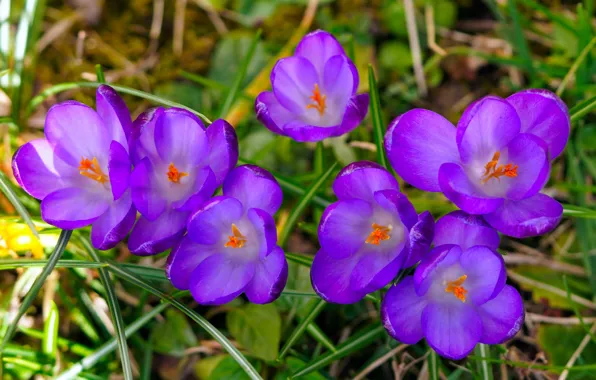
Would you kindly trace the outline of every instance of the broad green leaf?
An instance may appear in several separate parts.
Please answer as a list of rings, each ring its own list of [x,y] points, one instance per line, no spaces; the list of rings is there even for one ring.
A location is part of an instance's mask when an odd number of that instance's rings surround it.
[[[570,358],[586,335],[586,333],[581,326],[547,325],[545,324],[538,327],[537,339],[540,347],[546,354],[549,364],[557,366],[564,366]],[[576,364],[578,365],[596,363],[596,345],[589,343],[585,348]],[[569,379],[593,379],[594,371],[580,371],[578,372],[570,372]]]
[[[281,318],[277,309],[274,305],[270,304],[262,305],[252,304],[248,304],[230,311],[227,315],[227,327],[233,337],[254,356],[266,360],[275,360],[278,356],[281,333]]]
[[[154,337],[154,351],[173,356],[183,356],[186,349],[197,345],[198,341],[187,319],[180,311],[170,309],[166,311],[166,320],[160,324],[156,325],[153,331]]]
[[[179,82],[173,81],[171,82],[161,83],[154,90],[155,95],[171,101],[179,103],[193,109],[203,109],[203,92],[201,88],[191,83],[185,82]]]
[[[208,380],[215,369],[219,364],[221,362],[226,358],[230,358],[230,356],[225,354],[221,354],[223,355],[218,355],[206,357],[201,359],[195,364],[194,369],[194,373],[199,380]],[[242,368],[238,366],[240,369]]]
[[[212,370],[208,378],[210,380],[219,380],[223,379],[228,380],[246,380],[251,379],[246,373],[232,357],[226,355],[222,360],[218,362],[217,366]]]

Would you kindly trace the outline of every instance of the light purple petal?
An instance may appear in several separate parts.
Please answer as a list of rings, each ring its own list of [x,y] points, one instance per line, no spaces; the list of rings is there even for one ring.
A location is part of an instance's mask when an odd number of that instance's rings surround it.
[[[105,212],[107,211],[111,203],[111,199],[88,189],[82,188],[64,188],[56,191],[46,196],[41,203],[41,215],[43,220],[50,224],[62,229],[72,230],[86,226],[92,223]]]
[[[217,196],[201,207],[191,218],[188,222],[188,236],[197,243],[205,245],[211,245],[216,244],[231,231],[231,225],[239,220],[243,214],[243,206],[237,199],[225,196]]]
[[[147,220],[152,221],[158,218],[165,210],[167,206],[167,201],[164,194],[155,186],[154,181],[153,167],[148,157],[146,157],[136,165],[130,176],[130,183],[132,198],[134,204],[136,208]]]
[[[330,58],[325,64],[323,75],[322,92],[326,97],[326,108],[325,112],[343,111],[357,89],[358,83],[358,76],[354,74],[354,65],[346,55],[337,55]],[[319,112],[315,109],[311,109],[310,112]]]
[[[328,32],[322,30],[318,30],[305,35],[296,48],[294,55],[306,58],[312,63],[319,73],[322,73],[326,62],[332,57],[338,55],[345,55],[344,49],[333,35]]]
[[[529,134],[519,134],[507,147],[508,157],[508,161],[518,166],[516,178],[504,178],[503,181],[510,181],[511,185],[507,192],[508,199],[519,200],[529,197],[539,192],[548,180],[550,169],[550,164],[546,150],[543,146],[543,142],[536,136]]]
[[[270,254],[257,263],[254,276],[248,285],[244,289],[246,295],[250,302],[259,304],[270,303],[277,299],[286,285],[288,274],[288,265],[283,250],[277,247],[272,250]]]
[[[155,127],[155,142],[158,154],[165,163],[173,163],[179,168],[189,168],[198,165],[205,160],[209,147],[208,139],[203,124],[192,114],[185,110],[172,108],[165,111],[157,121]]]
[[[506,279],[505,264],[500,254],[485,246],[474,246],[464,251],[460,257],[460,264],[467,277],[463,286],[468,290],[468,299],[476,305],[480,305],[495,297],[504,287]]]
[[[247,216],[254,227],[260,244],[259,245],[259,257],[263,258],[272,252],[272,250],[276,247],[277,239],[277,232],[275,222],[272,216],[263,210],[255,208],[252,208],[247,211]]]
[[[479,215],[486,214],[494,211],[500,207],[504,202],[504,198],[496,198],[486,195],[475,185],[471,182],[463,168],[459,164],[447,163],[442,165],[439,171],[439,181],[441,189],[445,196],[460,208],[468,213]]]
[[[206,132],[209,143],[209,152],[207,160],[208,165],[213,171],[215,175],[217,186],[221,185],[229,171],[235,167],[238,160],[238,142],[235,130],[229,123],[222,119],[217,119],[208,127]]]
[[[377,203],[385,210],[401,221],[409,231],[418,221],[418,216],[412,204],[405,195],[396,190],[390,189],[385,190],[381,190],[374,192],[374,197]]]
[[[137,255],[152,255],[160,253],[171,248],[178,242],[185,232],[185,226],[189,213],[176,211],[172,210],[168,210],[160,215],[156,220],[150,221],[143,217],[139,218],[132,230],[129,238],[128,245],[131,252]]]
[[[384,287],[390,283],[397,275],[408,255],[408,247],[405,247],[405,242],[398,245],[386,248],[381,245],[377,246],[373,245],[368,245],[363,248],[363,252],[357,256],[359,259],[351,274],[350,285],[353,291],[367,293],[371,293]]]
[[[12,167],[15,178],[21,187],[32,196],[38,199],[42,199],[51,193],[57,190],[68,187],[76,186],[76,180],[80,175],[77,168],[67,164],[55,155],[50,145],[46,139],[38,139],[29,142],[19,148],[15,153],[12,160]]]
[[[439,355],[454,360],[458,360],[464,358],[472,351],[482,335],[482,323],[480,317],[476,311],[471,305],[463,303],[446,303],[442,304],[430,304],[422,311],[422,327],[428,343]]]
[[[97,112],[102,119],[106,128],[107,128],[112,140],[119,142],[127,151],[129,146],[127,142],[132,133],[132,120],[126,104],[114,89],[106,85],[100,85],[96,92],[96,106]]]
[[[136,210],[133,206],[130,191],[127,191],[117,200],[113,202],[106,212],[94,221],[92,225],[91,238],[92,244],[96,249],[105,250],[115,247],[118,243],[124,239],[134,225],[136,217]]]
[[[426,212],[421,213],[416,224],[411,228],[409,233],[410,245],[410,250],[408,258],[403,266],[407,268],[416,264],[429,253],[431,245],[433,241],[435,224],[432,216],[427,210]]]
[[[192,188],[187,195],[172,203],[172,208],[181,211],[194,211],[209,199],[217,187],[216,177],[210,167],[203,167],[196,170],[196,175],[194,179],[194,188]]]
[[[509,285],[505,285],[502,291],[494,298],[481,306],[477,309],[483,325],[483,333],[479,342],[486,344],[500,344],[512,338],[521,329],[524,319],[524,308],[522,298],[516,289]]]
[[[336,258],[344,258],[357,252],[365,243],[372,230],[370,219],[372,215],[372,210],[371,206],[368,202],[358,199],[340,200],[326,208],[321,219],[318,230],[319,241],[323,249],[327,252],[329,256]]]
[[[450,213],[440,218],[436,223],[435,228],[434,245],[438,246],[446,244],[452,244],[459,245],[464,250],[477,245],[483,245],[495,250],[499,247],[500,242],[500,238],[497,232],[480,216],[474,216],[458,210]]]
[[[113,141],[110,145],[110,156],[108,166],[108,170],[110,183],[114,200],[118,200],[125,192],[129,186],[129,179],[131,171],[131,164],[129,154],[121,144],[117,141]]]
[[[355,291],[350,287],[351,274],[359,260],[352,256],[341,259],[334,258],[328,254],[325,250],[321,249],[315,256],[311,269],[311,279],[313,288],[320,297],[329,302],[343,304],[349,304],[354,303],[365,297],[366,293],[361,291]]]
[[[414,273],[414,279],[416,291],[419,296],[425,295],[429,289],[433,281],[434,276],[439,272],[458,262],[463,250],[459,246],[453,245],[442,245],[431,250],[421,261]]]
[[[468,163],[474,160],[484,161],[488,162],[495,152],[499,151],[505,147],[509,142],[513,140],[520,131],[521,122],[514,108],[506,101],[500,98],[493,96],[487,96],[477,101],[468,107],[459,121],[457,127],[457,142],[462,162]]]
[[[310,95],[312,96],[316,84],[320,82],[320,78],[311,62],[307,59],[302,57],[294,56],[280,59],[273,68],[271,74],[271,80],[273,92],[280,104],[296,115],[302,115],[308,110],[306,106],[311,103]]]
[[[250,208],[260,208],[273,216],[281,205],[283,198],[283,194],[281,188],[275,178],[266,170],[254,165],[242,165],[232,170],[225,179],[223,186],[223,194],[238,199],[247,211]]]
[[[280,104],[273,93],[274,92],[266,91],[258,95],[255,101],[255,113],[258,120],[267,128],[273,132],[281,135],[285,135],[283,128],[284,125],[295,118],[294,114]]]
[[[207,305],[217,305],[227,303],[243,292],[254,276],[256,267],[255,263],[243,261],[225,254],[217,254],[209,257],[202,261],[193,272],[189,283],[189,287],[194,299],[200,304]]]
[[[400,282],[389,289],[383,300],[381,307],[381,319],[385,328],[392,337],[397,340],[406,344],[414,344],[421,340],[424,336],[422,328],[422,312],[427,304],[426,299],[417,295],[414,288],[414,283],[413,276],[407,276]]]
[[[56,155],[72,166],[78,166],[83,157],[92,160],[95,156],[102,167],[107,164],[107,160],[109,153],[109,146],[112,140],[109,135],[109,131],[97,113],[91,108],[83,104],[73,101],[66,101],[52,107],[47,114],[45,124],[45,134]]]
[[[568,140],[570,132],[570,121],[567,107],[555,94],[549,91],[540,89],[529,89],[512,95],[506,99],[516,110],[521,120],[521,132],[535,135],[545,141],[548,146],[549,155],[551,160],[557,157],[563,150]]]
[[[165,269],[166,274],[174,287],[181,290],[188,290],[192,274],[201,262],[212,255],[217,254],[221,254],[221,250],[218,250],[216,246],[210,245],[202,245],[195,242],[187,235],[181,239],[179,243],[173,248],[168,258]]]
[[[493,212],[484,216],[485,220],[494,228],[503,234],[519,238],[542,235],[554,229],[560,221],[562,216],[563,208],[559,202],[544,194],[539,193],[529,198],[518,201],[507,201],[499,208]]]
[[[351,164],[342,169],[336,178],[333,184],[333,189],[339,200],[346,200],[355,198],[373,202],[374,200],[374,194],[376,191],[390,189],[399,191],[399,185],[396,179],[385,169],[376,163],[368,161],[359,161]]]
[[[414,109],[403,114],[391,123],[385,136],[385,147],[389,159],[396,172],[408,183],[420,189],[427,191],[440,191],[439,182],[439,167],[445,163],[459,163],[460,159],[456,144],[456,130],[450,122],[440,115],[424,109]]]
[[[164,107],[157,107],[147,111],[138,116],[133,123],[133,131],[129,143],[132,161],[134,165],[146,157],[153,159],[157,159],[159,157],[155,143],[154,131],[156,122],[165,111]]]

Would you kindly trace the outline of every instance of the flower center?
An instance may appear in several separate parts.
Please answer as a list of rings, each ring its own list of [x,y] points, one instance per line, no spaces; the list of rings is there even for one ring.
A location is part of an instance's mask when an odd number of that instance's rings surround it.
[[[463,286],[463,284],[467,278],[467,275],[463,275],[454,281],[447,281],[447,286],[444,291],[448,293],[453,293],[453,295],[461,301],[464,302],[466,301],[466,296],[468,292]]]
[[[315,83],[313,93],[313,95],[309,97],[313,102],[313,103],[307,105],[306,108],[309,109],[314,109],[318,110],[318,111],[321,116],[323,115],[326,108],[326,95],[321,95],[319,87],[317,83]]]
[[[180,183],[181,178],[188,176],[188,173],[184,172],[179,172],[178,170],[173,163],[170,163],[169,167],[168,168],[167,176],[169,181],[175,183]]]
[[[224,245],[224,247],[235,248],[242,248],[247,241],[245,236],[239,231],[239,230],[234,223],[231,227],[232,231],[232,235],[227,237],[229,238],[228,242]]]
[[[91,161],[87,157],[83,157],[80,162],[79,167],[79,171],[80,175],[84,176],[98,182],[102,184],[108,182],[109,182],[109,176],[104,173],[101,169],[97,159],[95,156]]]
[[[493,156],[491,161],[488,162],[485,166],[485,172],[482,177],[482,184],[487,183],[491,178],[495,178],[500,181],[500,177],[503,176],[513,178],[518,176],[517,172],[518,166],[511,163],[498,165],[498,162],[500,157],[500,153],[498,150]]]
[[[365,243],[379,245],[381,241],[387,240],[391,237],[389,233],[392,229],[392,225],[384,226],[373,223],[372,225],[373,231],[369,235],[365,241]]]

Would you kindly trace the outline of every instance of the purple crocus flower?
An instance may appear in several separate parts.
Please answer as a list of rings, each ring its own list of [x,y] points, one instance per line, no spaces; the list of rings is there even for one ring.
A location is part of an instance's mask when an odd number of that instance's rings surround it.
[[[340,172],[333,184],[333,189],[339,200],[328,207],[322,216],[318,232],[321,248],[316,255],[311,270],[311,278],[314,290],[324,299],[330,302],[347,304],[359,301],[367,294],[379,290],[391,282],[402,268],[413,265],[427,252],[433,238],[434,224],[432,216],[427,212],[418,215],[409,200],[399,190],[399,186],[396,180],[388,171],[377,164],[366,161],[360,161],[349,165]]]
[[[442,356],[455,360],[461,359],[469,354],[477,343],[499,344],[513,337],[521,328],[524,318],[523,300],[515,288],[505,284],[506,276],[503,258],[495,251],[499,244],[499,235],[481,217],[469,215],[459,210],[445,216],[436,222],[435,247],[427,256],[423,257],[413,276],[408,276],[389,289],[382,303],[381,316],[385,327],[391,336],[405,344],[414,344],[425,338],[430,346]]]
[[[456,129],[443,117],[431,111],[420,109],[408,111],[393,121],[386,135],[385,146],[390,160],[397,173],[409,183],[425,191],[440,191],[460,208],[470,214],[482,215],[489,224],[504,234],[520,238],[539,235],[552,230],[560,221],[563,209],[559,202],[539,192],[548,180],[551,162],[564,150],[570,131],[570,122],[566,105],[554,94],[545,90],[528,90],[514,94],[506,99],[490,96],[483,98],[469,106],[460,120]]]
[[[220,186],[229,170],[235,166],[238,158],[238,144],[234,129],[225,120],[217,120],[206,129],[200,119],[188,111],[176,108],[166,109],[159,107],[143,114],[135,121],[133,145],[131,154],[135,167],[131,176],[132,199],[141,216],[132,230],[128,244],[131,251],[139,255],[157,254],[172,247],[183,236],[188,216],[210,198],[216,188]]]
[[[305,36],[298,45],[293,56],[279,60],[271,72],[272,91],[263,92],[256,98],[255,109],[258,120],[275,133],[293,138],[298,141],[319,141],[329,137],[339,136],[354,130],[366,115],[369,102],[368,94],[356,95],[359,82],[358,72],[354,64],[346,55],[340,44],[330,33],[319,30]]]
[[[132,121],[125,103],[111,87],[102,84],[96,91],[96,111],[86,105],[73,101],[67,101],[53,106],[48,112],[45,123],[45,138],[31,141],[19,148],[13,158],[12,166],[15,177],[22,188],[33,197],[41,200],[41,215],[43,220],[59,228],[70,230],[92,225],[91,238],[94,247],[103,250],[111,248],[124,238],[134,223],[136,211],[132,203],[130,190],[128,184],[131,167],[128,140],[132,127]]]
[[[288,272],[285,256],[281,248],[277,246],[277,235],[275,223],[272,216],[280,207],[283,196],[280,186],[270,173],[256,166],[246,165],[235,168],[229,173],[223,185],[223,196],[216,196],[200,208],[188,222],[188,233],[172,251],[168,259],[166,270],[167,276],[175,287],[182,290],[189,289],[195,300],[201,304],[215,305],[227,303],[244,292],[252,303],[268,303],[278,298],[286,283]]]

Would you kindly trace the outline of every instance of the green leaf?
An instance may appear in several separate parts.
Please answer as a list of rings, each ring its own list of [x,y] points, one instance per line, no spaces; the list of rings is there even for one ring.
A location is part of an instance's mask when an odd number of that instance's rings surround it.
[[[576,122],[595,109],[596,109],[596,95],[578,104],[569,110],[570,118],[571,122]]]
[[[274,380],[286,380],[295,372],[299,370],[304,367],[306,363],[302,360],[294,357],[287,357],[284,364],[285,370],[276,374]],[[325,380],[326,378],[318,373],[314,372],[300,377],[301,380]]]
[[[41,267],[46,266],[49,260],[21,259],[17,259],[15,260],[0,260],[0,270],[5,270],[18,268]],[[98,268],[107,267],[107,264],[103,263],[99,263],[80,260],[58,260],[54,268]]]
[[[197,346],[198,341],[190,325],[185,317],[181,312],[174,310],[166,310],[166,320],[160,324],[156,325],[153,331],[154,345],[154,351],[164,354],[175,356],[183,356],[186,349],[190,347]]]
[[[377,147],[377,159],[379,164],[388,169],[388,165],[384,149],[384,125],[382,113],[378,88],[374,72],[372,65],[369,65],[368,72],[370,99],[370,106],[375,143]]]
[[[194,367],[194,373],[199,380],[208,380],[213,372],[220,362],[226,358],[230,358],[230,356],[225,354],[220,355],[216,355],[203,358],[196,363]],[[241,369],[242,371],[241,367],[237,366]]]
[[[512,42],[523,63],[526,72],[531,78],[535,77],[535,70],[533,70],[532,58],[531,56],[529,47],[525,37],[521,22],[521,17],[517,8],[516,0],[508,0],[507,3],[509,12],[513,26],[513,31]]]
[[[335,157],[341,165],[346,166],[353,162],[357,160],[356,154],[353,148],[346,142],[348,135],[344,135],[342,136],[328,139],[332,149]]]
[[[50,357],[56,358],[57,353],[58,341],[59,317],[59,312],[57,307],[54,301],[51,301],[50,305],[50,309],[48,314],[44,323],[44,332],[42,344],[42,352]]]
[[[158,84],[154,91],[155,95],[167,100],[178,103],[193,109],[203,109],[203,90],[199,87],[192,83],[184,82],[171,81]]]
[[[327,304],[325,300],[320,300],[307,314],[300,322],[298,326],[294,329],[292,333],[284,345],[279,354],[279,361],[283,358],[302,335],[309,324],[314,321],[314,320]]]
[[[270,304],[261,305],[253,304],[248,304],[241,307],[234,309],[228,313],[226,318],[228,330],[233,337],[254,356],[262,359],[271,361],[276,359],[278,355],[281,332],[281,318],[277,309],[274,305]]]
[[[482,380],[493,380],[493,374],[492,365],[488,361],[484,360],[482,361],[478,361],[478,369]],[[490,346],[485,344],[479,343],[475,349],[475,353],[480,357],[485,359],[490,358]]]
[[[217,365],[214,370],[210,373],[209,380],[218,380],[222,379],[231,380],[245,380],[250,378],[238,364],[234,359],[229,356],[225,356]]]
[[[592,51],[596,45],[596,37],[594,37],[585,47],[577,58],[574,62],[569,71],[563,79],[560,84],[556,92],[557,96],[562,96],[563,93],[569,81],[573,78],[580,67]]]
[[[575,326],[553,325],[541,324],[538,328],[537,339],[540,347],[545,353],[548,359],[548,363],[557,366],[564,366],[570,358],[586,335],[585,332],[581,326]],[[596,345],[588,343],[581,355],[583,363],[596,363]],[[579,371],[579,373],[575,373],[569,378],[580,379],[589,379],[593,378],[594,371]]]

